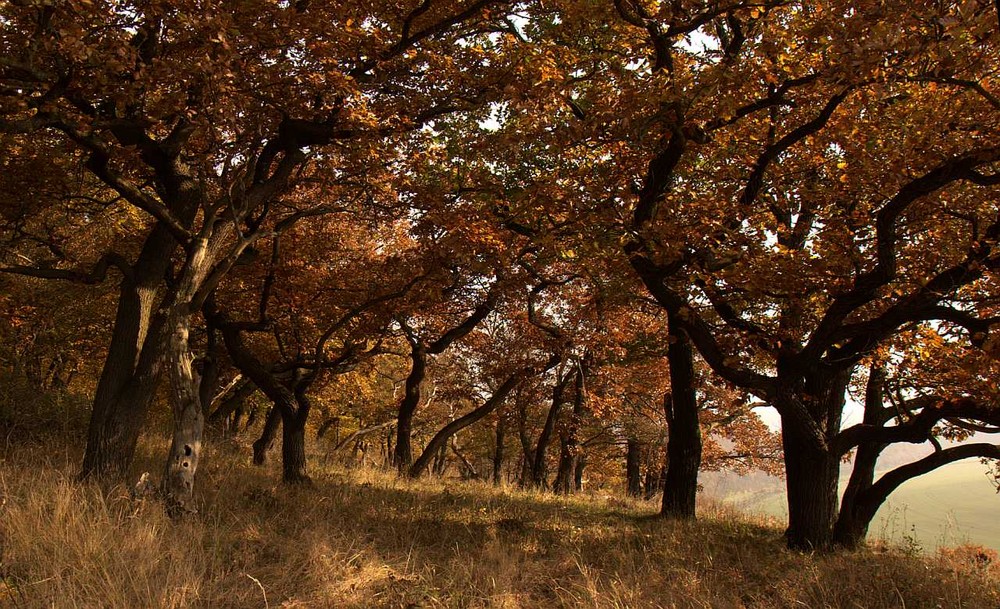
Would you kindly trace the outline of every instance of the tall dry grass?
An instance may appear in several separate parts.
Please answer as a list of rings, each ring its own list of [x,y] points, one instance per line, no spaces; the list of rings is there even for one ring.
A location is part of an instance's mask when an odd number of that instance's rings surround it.
[[[182,522],[170,522],[156,502],[132,500],[123,489],[107,491],[71,480],[77,456],[51,457],[52,447],[8,449],[0,470],[0,607],[228,608],[327,607],[698,607],[993,608],[1000,607],[1000,569],[969,551],[929,558],[887,550],[868,550],[833,556],[809,556],[785,551],[778,527],[709,506],[696,524],[655,519],[652,504],[589,495],[561,498],[478,484],[436,480],[409,483],[381,471],[337,468],[314,472],[314,488],[287,488],[277,483],[277,471],[244,465],[244,454],[210,451],[201,478],[200,513]]]

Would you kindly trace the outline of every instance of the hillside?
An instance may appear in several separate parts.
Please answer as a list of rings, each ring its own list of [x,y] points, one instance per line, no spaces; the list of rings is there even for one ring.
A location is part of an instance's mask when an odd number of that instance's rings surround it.
[[[879,511],[871,529],[871,537],[930,550],[968,543],[978,544],[1000,550],[1000,520],[996,517],[1000,508],[1000,497],[986,475],[986,467],[977,461],[971,460],[953,464],[908,482],[899,488]],[[782,480],[761,475],[742,479],[729,474],[707,474],[704,483],[707,495],[746,513],[760,513],[783,519],[787,517]]]
[[[898,551],[867,551],[831,556],[811,556],[785,550],[780,527],[767,518],[742,516],[717,506],[704,508],[698,524],[670,522],[653,517],[655,505],[595,495],[560,497],[441,479],[412,483],[378,471],[337,467],[314,472],[315,486],[296,488],[277,484],[276,470],[246,466],[236,453],[212,451],[204,467],[198,514],[177,523],[166,518],[159,502],[131,500],[122,490],[106,492],[70,481],[75,454],[57,462],[35,450],[7,451],[0,465],[0,607],[408,607],[763,607],[993,607],[1000,601],[996,565],[984,565],[962,553],[924,558]]]

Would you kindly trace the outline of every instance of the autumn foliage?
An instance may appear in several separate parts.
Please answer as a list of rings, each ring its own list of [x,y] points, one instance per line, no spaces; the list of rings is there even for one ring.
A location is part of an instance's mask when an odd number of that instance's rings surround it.
[[[787,479],[790,547],[820,551],[863,543],[875,511],[900,483],[961,458],[1000,459],[997,371],[1000,209],[1000,7],[988,2],[859,2],[575,0],[409,2],[15,0],[0,7],[0,310],[11,323],[0,329],[0,362],[40,390],[73,389],[92,398],[81,477],[132,482],[137,439],[155,426],[159,402],[169,403],[172,439],[158,490],[175,518],[194,511],[199,461],[208,443],[251,433],[256,463],[279,441],[284,482],[309,484],[306,443],[318,442],[338,458],[373,461],[412,477],[445,473],[572,494],[587,484],[661,498],[664,516],[693,519],[701,469],[767,470]],[[880,453],[897,443],[932,443],[931,456],[876,475]],[[768,429],[756,412],[776,408],[782,429]],[[841,498],[840,466],[852,458],[854,466]],[[861,424],[844,424],[849,403],[863,411]]]

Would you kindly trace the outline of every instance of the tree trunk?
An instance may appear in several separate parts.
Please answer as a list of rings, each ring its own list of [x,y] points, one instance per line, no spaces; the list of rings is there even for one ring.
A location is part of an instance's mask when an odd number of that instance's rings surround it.
[[[218,406],[207,417],[208,422],[213,425],[222,424],[227,432],[232,431],[232,425],[227,423],[234,414],[242,408],[246,401],[258,388],[247,377],[243,377],[218,398]]]
[[[839,546],[852,549],[862,545],[867,535],[873,512],[869,515],[865,514],[860,499],[865,491],[871,487],[874,481],[878,456],[885,445],[876,445],[864,444],[858,448],[851,476],[844,494],[833,532],[834,543]]]
[[[281,411],[273,405],[268,412],[261,435],[252,445],[253,452],[252,461],[254,465],[263,465],[266,460],[266,455],[272,446],[277,436],[278,429],[282,422]]]
[[[633,497],[640,497],[642,493],[641,464],[641,444],[636,438],[627,438],[626,461],[626,470],[627,492],[628,496]]]
[[[436,451],[447,445],[448,440],[461,430],[481,420],[498,408],[504,401],[511,391],[527,372],[519,371],[514,373],[481,405],[472,411],[448,423],[431,439],[418,459],[409,470],[409,477],[419,477],[426,468]]]
[[[168,339],[164,331],[165,316],[154,314],[164,275],[171,264],[171,258],[178,245],[168,229],[157,223],[149,233],[137,258],[120,283],[116,315],[109,346],[93,401],[86,448],[79,478],[99,477],[114,482],[124,482],[127,478],[139,436],[144,426],[146,414],[153,399]],[[174,202],[173,211],[185,226],[190,226],[197,209],[200,194],[197,183],[180,176],[164,184],[166,198]]]
[[[305,448],[306,434],[305,427],[306,417],[297,412],[286,412],[282,409],[282,463],[283,479],[284,483],[298,484],[312,482],[306,472],[306,457]]]
[[[878,458],[887,445],[876,443],[866,443],[859,446],[856,453],[852,470],[841,504],[834,530],[834,543],[841,547],[855,548],[864,542],[873,513],[867,517],[859,502],[863,494],[873,486]],[[863,423],[867,425],[881,426],[892,417],[889,410],[883,406],[883,387],[885,379],[884,369],[873,366],[870,370],[866,391]]]
[[[505,420],[502,413],[498,416],[495,428],[495,442],[493,458],[493,465],[492,480],[494,485],[500,485],[502,477],[502,470],[504,458]]]
[[[446,470],[447,462],[447,453],[448,445],[443,443],[434,455],[431,469],[432,473],[437,476],[442,476]]]
[[[574,490],[578,492],[583,490],[583,475],[587,462],[586,455],[582,454],[579,454],[576,460],[574,471]]]
[[[109,348],[93,402],[84,457],[80,474],[81,478],[97,477],[114,482],[124,482],[127,478],[139,436],[142,430],[160,372],[164,346],[158,337],[161,333],[159,328],[152,327],[153,337],[148,337],[152,326],[163,324],[162,316],[154,316],[152,311],[157,297],[157,286],[162,278],[162,273],[154,279],[147,279],[137,286],[130,278],[122,279],[117,314]],[[169,258],[169,251],[163,255]]]
[[[572,375],[567,373],[563,378],[559,379],[553,391],[553,398],[542,430],[537,441],[532,461],[531,478],[531,484],[536,488],[546,488],[548,473],[546,459],[546,455],[560,410],[564,400],[565,389]]]
[[[800,389],[787,380],[780,385],[777,405],[782,417],[782,441],[784,453],[789,520],[786,536],[789,548],[808,551],[828,551],[832,546],[834,525],[837,513],[840,458],[828,449],[833,438],[839,433],[846,391],[853,369],[838,370],[809,370]],[[779,361],[779,380],[789,363]],[[794,415],[798,413],[807,413],[811,424]]]
[[[204,415],[200,400],[200,386],[193,367],[193,358],[189,345],[189,315],[178,315],[174,321],[169,347],[170,384],[172,393],[174,428],[163,481],[163,490],[170,513],[175,516],[196,511],[193,504],[196,473],[200,456],[204,423]]]
[[[805,436],[795,423],[782,417],[782,435],[784,454],[789,521],[786,537],[789,548],[808,551],[824,551],[830,548],[832,541],[832,529],[836,515],[838,495],[839,460],[828,452],[817,448],[811,438]]]
[[[687,520],[695,518],[698,477],[701,462],[702,444],[695,384],[693,353],[688,337],[679,329],[679,323],[673,319],[669,319],[670,342],[668,349],[668,361],[670,370],[671,390],[664,397],[664,408],[668,425],[667,466],[661,510],[663,516]]]
[[[411,349],[411,370],[406,380],[404,396],[398,408],[397,419],[396,440],[393,455],[393,464],[400,473],[405,473],[412,463],[412,456],[411,439],[413,418],[421,397],[420,386],[426,376],[427,360],[427,355],[422,346],[416,346]]]
[[[533,453],[530,439],[527,432],[527,404],[521,403],[518,408],[517,427],[519,443],[522,450],[522,456],[520,462],[520,468],[519,485],[522,489],[531,486],[533,459]]]
[[[554,489],[557,493],[568,494],[575,490],[574,477],[580,450],[578,438],[578,431],[583,413],[585,398],[585,377],[582,363],[578,368],[575,375],[575,386],[573,408],[570,418],[560,439],[560,457]]]
[[[564,434],[560,439],[560,457],[558,463],[556,475],[553,485],[553,492],[565,495],[571,493],[573,489],[572,479],[575,467],[575,456],[569,438]]]

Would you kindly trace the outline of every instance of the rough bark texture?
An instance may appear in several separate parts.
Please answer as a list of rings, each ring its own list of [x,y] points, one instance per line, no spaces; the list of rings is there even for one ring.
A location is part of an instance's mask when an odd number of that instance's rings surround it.
[[[283,481],[290,484],[309,483],[310,479],[306,471],[306,463],[305,444],[306,436],[305,425],[306,417],[294,413],[289,416],[282,415],[282,461]]]
[[[670,343],[668,349],[668,360],[670,369],[671,391],[664,398],[664,408],[668,426],[667,466],[661,510],[663,516],[682,519],[695,519],[698,474],[701,461],[702,445],[698,406],[695,388],[693,353],[689,340],[674,320],[670,320]]]
[[[179,302],[162,293],[163,279],[172,262],[172,257],[179,245],[167,227],[158,221],[148,235],[138,256],[122,279],[112,337],[93,402],[87,441],[80,478],[96,477],[116,482],[126,481],[137,442],[154,395],[170,333],[166,311],[156,312],[157,301]],[[164,201],[184,226],[191,226],[201,198],[200,188],[180,164],[170,163],[160,168],[158,176]]]
[[[193,367],[193,358],[188,344],[189,328],[189,316],[179,316],[174,322],[169,348],[170,383],[172,395],[174,427],[162,485],[162,489],[170,512],[175,515],[194,512],[194,492],[197,469],[201,451],[204,415],[200,400],[200,384]]]
[[[130,274],[126,274],[120,285],[116,316],[108,351],[93,401],[87,441],[80,478],[97,477],[116,482],[126,481],[134,453],[159,376],[165,345],[160,337],[163,318],[153,314],[163,276],[170,263],[170,258],[177,245],[166,229],[156,225],[147,238]]]
[[[790,548],[809,551],[829,549],[832,542],[832,529],[837,512],[839,461],[827,451],[816,449],[810,437],[806,437],[783,417],[783,448],[785,452],[786,483],[789,512],[789,523],[786,532],[787,541]]]

